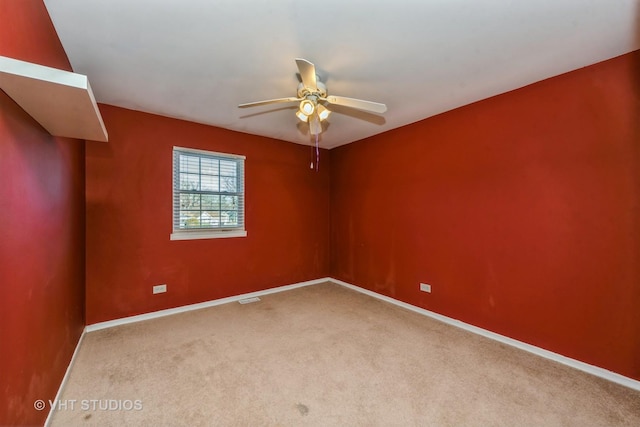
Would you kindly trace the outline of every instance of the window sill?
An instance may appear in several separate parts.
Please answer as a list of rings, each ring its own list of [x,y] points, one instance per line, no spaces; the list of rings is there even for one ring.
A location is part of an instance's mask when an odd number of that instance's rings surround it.
[[[189,231],[175,232],[170,234],[170,240],[184,240],[207,239],[225,238],[246,237],[247,235],[246,230],[232,230],[230,231]]]

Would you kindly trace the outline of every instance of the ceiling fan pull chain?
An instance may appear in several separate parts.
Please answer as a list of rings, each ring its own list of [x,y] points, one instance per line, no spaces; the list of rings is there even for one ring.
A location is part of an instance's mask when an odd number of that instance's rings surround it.
[[[315,138],[316,156],[316,172],[320,171],[319,170],[319,135],[320,134],[316,133]]]
[[[310,161],[310,169],[314,169],[314,161],[313,157],[314,151],[313,146],[310,146],[310,154],[311,152]]]

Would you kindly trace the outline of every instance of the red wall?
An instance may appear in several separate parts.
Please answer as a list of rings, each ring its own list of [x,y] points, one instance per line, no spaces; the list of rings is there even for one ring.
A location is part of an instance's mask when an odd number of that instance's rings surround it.
[[[349,145],[332,150],[331,191],[331,276],[412,304],[640,380],[640,121],[640,51],[551,79]],[[432,284],[432,294],[419,292],[419,281]]]
[[[105,105],[100,105],[110,139],[108,143],[88,142],[86,155],[87,237],[87,324],[235,295],[328,276],[329,270],[329,152],[322,150],[320,172],[310,170],[311,147],[294,144]],[[245,155],[246,226],[248,237],[234,238],[175,241],[169,240],[172,224],[172,149],[174,145],[214,151]],[[152,295],[152,285],[168,284],[168,293]]]
[[[84,326],[84,146],[82,141],[52,137],[0,90],[0,425],[35,425],[44,423],[48,410],[36,411],[33,404],[36,399],[54,399]],[[70,66],[51,23],[43,3],[39,1],[0,0],[0,55],[68,70]]]

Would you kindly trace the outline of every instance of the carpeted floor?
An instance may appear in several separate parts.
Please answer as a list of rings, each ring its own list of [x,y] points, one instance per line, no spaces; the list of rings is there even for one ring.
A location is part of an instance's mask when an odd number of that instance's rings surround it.
[[[336,285],[328,283],[265,296],[258,302],[244,305],[233,303],[88,333],[86,334],[50,425],[57,426],[475,426],[640,426],[640,392],[633,390],[470,333]]]

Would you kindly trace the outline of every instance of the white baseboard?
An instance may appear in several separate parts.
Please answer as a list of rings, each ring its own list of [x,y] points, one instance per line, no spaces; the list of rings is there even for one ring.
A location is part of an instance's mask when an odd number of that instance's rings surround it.
[[[381,300],[412,311],[445,323],[528,352],[582,371],[627,387],[640,391],[640,381],[635,380],[608,370],[537,347],[490,331],[431,311],[403,302],[381,294],[356,286],[343,281],[331,278],[331,282]]]
[[[85,335],[86,331],[86,327],[85,327],[79,339],[65,373],[57,391],[54,402],[58,402],[60,398],[61,394],[70,374],[71,369],[73,365],[80,347]],[[49,426],[54,412],[54,407],[51,407],[47,401],[45,405],[49,406],[49,412],[45,421],[44,426],[47,427]]]
[[[250,298],[291,290],[297,288],[324,283],[332,280],[328,277],[273,288],[219,299],[167,309],[103,322],[87,325],[85,331],[89,332],[121,325],[152,319],[190,311],[206,308]]]

